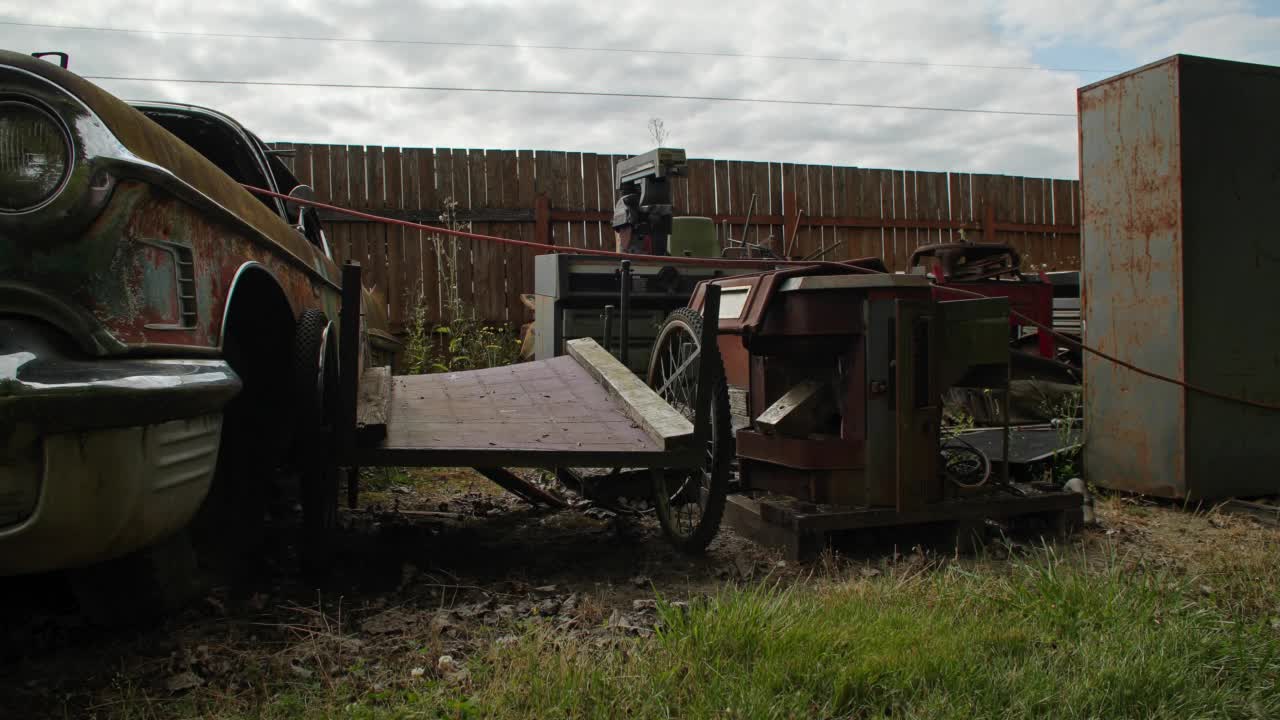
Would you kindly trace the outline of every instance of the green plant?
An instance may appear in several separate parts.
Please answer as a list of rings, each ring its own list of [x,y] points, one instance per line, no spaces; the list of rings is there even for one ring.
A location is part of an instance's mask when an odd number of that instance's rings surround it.
[[[943,403],[941,423],[941,428],[942,439],[954,438],[965,432],[974,428],[976,424],[974,417],[967,408],[957,402]]]
[[[420,294],[414,304],[405,339],[405,365],[410,374],[420,374],[425,372],[432,354],[431,339],[432,326],[427,319],[427,310],[428,306],[425,296]]]
[[[405,347],[406,369],[411,374],[429,373],[492,367],[510,364],[518,359],[520,340],[509,326],[484,322],[476,317],[474,310],[465,304],[459,285],[459,262],[467,254],[458,237],[436,233],[430,238],[436,259],[437,283],[438,292],[435,300],[442,322],[432,323],[429,319],[430,299],[421,293],[414,305],[406,335]],[[458,218],[458,202],[450,196],[445,201],[440,220],[448,229],[469,231],[472,225]]]
[[[1055,453],[1049,469],[1050,481],[1065,481],[1080,474],[1080,433],[1076,423],[1082,411],[1082,394],[1078,390],[1063,394],[1054,401],[1047,399],[1042,400],[1042,406],[1050,417],[1056,432],[1058,447],[1064,448]]]

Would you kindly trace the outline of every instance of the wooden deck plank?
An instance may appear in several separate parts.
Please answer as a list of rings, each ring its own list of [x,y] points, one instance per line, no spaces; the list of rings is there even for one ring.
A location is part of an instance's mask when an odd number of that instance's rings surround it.
[[[663,448],[624,410],[625,406],[574,358],[565,356],[547,360],[473,371],[394,377],[386,437],[380,445],[362,450],[362,458],[381,463],[530,467],[589,466],[600,461],[636,467],[672,466],[678,453]]]
[[[643,429],[661,450],[674,450],[688,444],[693,435],[693,425],[689,420],[672,408],[653,390],[612,355],[589,337],[567,341],[566,348],[568,355],[577,360],[596,382],[600,383],[620,405],[620,410]]]

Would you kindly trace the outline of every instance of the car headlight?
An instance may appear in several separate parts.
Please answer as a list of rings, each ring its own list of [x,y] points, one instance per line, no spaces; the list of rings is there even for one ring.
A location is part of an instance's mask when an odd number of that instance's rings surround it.
[[[72,166],[73,152],[70,137],[65,128],[54,116],[37,105],[19,100],[0,100],[0,213],[21,213],[36,209],[53,199],[65,186]]]

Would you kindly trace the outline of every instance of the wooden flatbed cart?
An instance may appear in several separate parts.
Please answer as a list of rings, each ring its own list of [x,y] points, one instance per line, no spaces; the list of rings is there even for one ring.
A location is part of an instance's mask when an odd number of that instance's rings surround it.
[[[717,528],[724,505],[724,483],[718,483],[718,497],[710,498],[708,447],[712,440],[709,393],[716,382],[697,382],[698,378],[718,378],[722,371],[710,322],[699,336],[686,335],[677,343],[682,365],[668,369],[677,376],[663,388],[667,400],[591,339],[570,340],[566,356],[493,368],[422,375],[392,376],[388,368],[365,368],[360,335],[360,265],[352,262],[344,266],[337,371],[317,380],[330,385],[334,402],[324,410],[331,431],[320,434],[320,457],[328,460],[312,469],[303,485],[304,522],[312,544],[319,544],[336,522],[339,476],[346,470],[349,506],[355,506],[359,490],[359,467],[470,467],[526,500],[554,505],[558,500],[506,468],[567,469],[609,467],[639,468],[650,471],[656,513],[669,539],[690,552],[703,549]],[[707,311],[716,316],[718,288],[707,299]],[[708,500],[719,507],[701,522]],[[681,522],[692,515],[695,523]]]

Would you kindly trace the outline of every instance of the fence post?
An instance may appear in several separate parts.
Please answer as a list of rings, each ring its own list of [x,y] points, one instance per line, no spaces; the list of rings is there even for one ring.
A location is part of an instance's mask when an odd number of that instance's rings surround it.
[[[535,224],[534,231],[534,241],[544,245],[553,245],[550,222],[550,198],[543,192],[535,198],[534,217]]]

